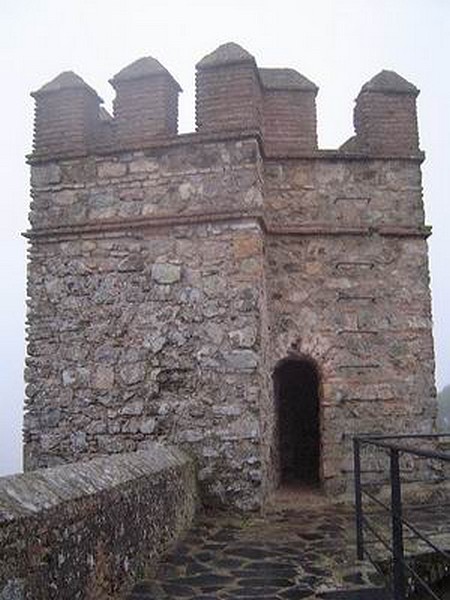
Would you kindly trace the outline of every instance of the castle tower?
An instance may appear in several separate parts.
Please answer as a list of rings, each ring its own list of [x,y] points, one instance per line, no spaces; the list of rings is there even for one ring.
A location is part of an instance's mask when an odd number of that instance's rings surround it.
[[[251,511],[262,506],[276,485],[292,480],[315,483],[331,493],[346,492],[352,476],[351,437],[356,432],[431,431],[435,412],[434,366],[426,237],[430,234],[424,222],[415,101],[418,90],[395,73],[384,72],[363,86],[355,108],[355,136],[338,150],[317,149],[315,97],[318,87],[292,69],[260,69],[246,49],[226,43],[197,64],[197,133],[177,135],[177,98],[180,88],[165,68],[151,57],[137,61],[111,79],[116,92],[113,117],[100,108],[97,94],[75,75],[63,74],[36,93],[35,148],[29,159],[33,173],[28,286],[28,353],[26,365],[25,465],[27,469],[144,448],[154,439],[187,448],[196,458],[204,502]]]

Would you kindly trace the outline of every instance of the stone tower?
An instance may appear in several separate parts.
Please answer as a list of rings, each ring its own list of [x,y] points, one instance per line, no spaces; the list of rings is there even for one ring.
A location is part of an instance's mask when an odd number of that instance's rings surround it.
[[[333,492],[344,491],[351,471],[351,434],[364,431],[431,431],[435,409],[434,367],[426,238],[430,231],[424,224],[416,108],[417,89],[394,72],[384,71],[363,86],[354,106],[355,135],[338,150],[317,149],[315,101],[318,87],[292,69],[259,69],[253,56],[235,44],[226,44],[198,62],[196,80],[196,133],[177,135],[177,103],[180,87],[167,70],[154,58],[144,58],[121,70],[111,81],[116,91],[113,116],[103,109],[98,94],[73,72],[65,72],[33,94],[36,104],[34,149],[29,159],[33,173],[28,284],[28,354],[26,362],[25,465],[28,469],[145,447],[152,439],[177,444],[196,456],[204,501],[248,510],[258,508],[277,483],[293,480],[316,483]]]

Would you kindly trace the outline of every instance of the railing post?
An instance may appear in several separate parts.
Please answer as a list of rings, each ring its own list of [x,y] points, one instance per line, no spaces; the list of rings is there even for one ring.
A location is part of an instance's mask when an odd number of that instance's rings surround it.
[[[394,600],[405,600],[406,596],[405,582],[404,563],[403,531],[402,520],[402,510],[401,487],[399,460],[399,451],[391,447],[390,454],[391,501],[392,521],[393,568],[393,578]]]
[[[364,560],[364,546],[363,523],[362,493],[361,486],[361,470],[360,447],[360,440],[356,438],[353,438],[354,460],[354,475],[355,497],[356,527],[356,536],[357,556],[358,560]]]

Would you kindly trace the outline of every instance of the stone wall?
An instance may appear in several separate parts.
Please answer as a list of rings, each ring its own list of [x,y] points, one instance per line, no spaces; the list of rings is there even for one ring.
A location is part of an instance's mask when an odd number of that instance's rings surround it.
[[[147,57],[125,68],[112,80],[117,92],[114,116],[99,112],[100,98],[75,74],[63,74],[35,94],[37,106],[35,145],[32,157],[32,190],[29,277],[29,340],[26,372],[25,465],[27,469],[80,459],[104,452],[125,452],[145,447],[152,440],[168,441],[190,449],[199,461],[199,476],[205,501],[248,510],[260,507],[279,480],[276,406],[271,377],[279,360],[302,351],[315,361],[321,374],[322,482],[333,490],[344,489],[351,463],[348,439],[356,431],[401,430],[431,430],[434,418],[434,368],[426,239],[430,232],[424,222],[415,100],[419,90],[395,73],[384,71],[363,86],[355,107],[355,135],[338,150],[317,150],[315,99],[318,87],[292,69],[259,69],[253,56],[235,44],[226,44],[197,64],[197,133],[176,136],[176,98],[180,88],[160,63]],[[76,109],[63,145],[56,145],[70,102]],[[401,125],[392,127],[393,109]]]
[[[96,600],[117,598],[139,576],[150,573],[156,562],[175,542],[191,524],[197,500],[195,470],[192,462],[180,451],[152,444],[148,451],[92,460],[0,479],[0,597],[5,600],[58,600],[79,598]]]
[[[260,296],[263,285],[262,232],[257,218],[244,215],[258,210],[261,204],[259,160],[254,140],[169,149],[154,156],[142,153],[88,161],[63,161],[58,164],[33,167],[33,225],[46,228],[50,235],[36,239],[30,252],[29,287],[29,342],[27,364],[26,469],[51,465],[104,452],[123,452],[145,447],[149,439],[192,445],[199,460],[205,500],[212,496],[245,508],[259,506],[262,471],[259,443],[261,396],[259,353],[262,345]],[[111,224],[113,231],[99,231],[97,223]],[[170,210],[179,221],[163,221]],[[222,218],[208,217],[220,206]],[[127,229],[137,216],[135,231]]]
[[[429,279],[419,164],[409,161],[387,161],[323,160],[319,161],[272,162],[266,165],[265,194],[266,212],[272,219],[273,229],[268,239],[268,302],[271,325],[272,364],[283,358],[288,348],[301,339],[301,350],[315,359],[322,372],[322,476],[332,489],[345,489],[345,474],[352,471],[351,435],[357,432],[430,432],[435,414],[434,364]]]

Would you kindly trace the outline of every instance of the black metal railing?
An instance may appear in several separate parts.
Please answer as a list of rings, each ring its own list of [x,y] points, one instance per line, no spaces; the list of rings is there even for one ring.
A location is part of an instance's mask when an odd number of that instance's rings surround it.
[[[410,597],[443,600],[432,580],[438,571],[440,576],[450,578],[450,491],[444,483],[449,481],[450,453],[435,448],[445,439],[450,440],[450,433],[444,434],[378,435],[359,435],[353,438],[357,555],[359,560],[367,559],[388,579],[394,600],[405,600]],[[431,576],[418,567],[416,558],[420,548],[420,555],[425,555],[424,549],[436,556]],[[404,491],[415,485],[420,492],[427,491],[427,483],[432,489],[426,500],[418,501],[416,497],[406,501],[402,498]],[[405,542],[412,543],[416,543],[416,550],[405,552]],[[418,515],[422,525],[426,523],[425,531],[410,515]],[[433,503],[432,497],[438,497],[438,503]],[[445,532],[449,534],[446,542]]]

